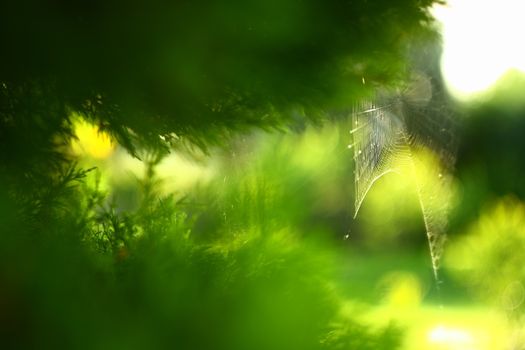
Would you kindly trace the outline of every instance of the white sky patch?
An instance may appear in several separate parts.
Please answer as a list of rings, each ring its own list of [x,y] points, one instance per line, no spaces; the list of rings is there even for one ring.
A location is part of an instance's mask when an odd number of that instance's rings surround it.
[[[443,37],[443,52],[441,67],[447,85],[453,95],[460,99],[467,99],[490,88],[504,73],[511,69],[515,69],[525,72],[525,45],[523,45],[523,36],[525,32],[525,22],[523,18],[525,11],[525,1],[517,0],[448,0],[448,5],[435,7],[433,12],[436,18],[442,23]]]

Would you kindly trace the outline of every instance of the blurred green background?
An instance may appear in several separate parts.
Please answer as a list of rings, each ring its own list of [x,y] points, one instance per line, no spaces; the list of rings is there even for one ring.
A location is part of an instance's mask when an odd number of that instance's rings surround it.
[[[53,299],[42,298],[44,315],[36,317],[40,322],[60,322],[51,327],[67,334],[72,346],[98,347],[111,342],[122,348],[162,347],[177,343],[186,348],[254,348],[421,349],[502,349],[521,343],[525,293],[523,267],[525,236],[524,189],[520,178],[523,173],[521,133],[525,130],[524,107],[500,101],[501,90],[520,88],[502,83],[505,89],[496,88],[486,102],[460,106],[462,125],[458,132],[460,143],[454,177],[449,230],[439,282],[434,279],[422,214],[413,180],[391,173],[379,180],[368,194],[359,215],[354,219],[353,155],[351,150],[350,119],[274,133],[260,131],[237,137],[227,146],[211,150],[211,154],[175,152],[166,157],[148,156],[139,162],[91,125],[78,120],[75,129],[79,138],[72,145],[84,168],[97,167],[83,179],[81,203],[91,223],[82,241],[103,253],[94,263],[92,256],[77,257],[87,270],[82,283],[97,285],[91,293],[78,286],[71,293],[84,293],[85,302],[107,303],[81,310]],[[46,250],[42,258],[41,288],[48,290],[50,281],[47,270],[59,275],[55,288],[61,289],[70,272],[48,256],[58,256]],[[87,202],[103,198],[98,207]],[[52,316],[44,313],[59,305]],[[68,320],[79,317],[77,326]]]
[[[454,138],[459,144],[450,192],[447,238],[438,281],[434,277],[420,200],[413,178],[391,173],[379,179],[369,191],[356,218],[351,107],[379,87],[401,88],[414,66],[440,82],[434,25],[426,9],[433,1],[324,2],[287,0],[197,4],[182,2],[165,7],[159,2],[149,7],[136,0],[125,6],[118,1],[68,4],[51,0],[46,8],[31,1],[0,5],[1,38],[8,38],[0,65],[0,347],[8,349],[242,349],[521,349],[525,341],[525,137],[524,74],[511,70],[481,97],[469,103],[446,99],[458,123]]]

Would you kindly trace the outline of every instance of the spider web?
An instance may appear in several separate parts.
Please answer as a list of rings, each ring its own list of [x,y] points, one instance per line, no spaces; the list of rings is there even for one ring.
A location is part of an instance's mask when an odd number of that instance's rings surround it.
[[[352,113],[352,128],[355,168],[355,215],[356,217],[368,192],[377,180],[387,174],[392,172],[407,176],[413,181],[419,200],[429,246],[434,275],[437,281],[443,247],[446,237],[447,221],[452,169],[455,161],[456,145],[455,121],[449,108],[442,88],[428,77],[422,74],[415,74],[406,88],[401,90],[378,90],[374,101],[366,101],[359,104]]]

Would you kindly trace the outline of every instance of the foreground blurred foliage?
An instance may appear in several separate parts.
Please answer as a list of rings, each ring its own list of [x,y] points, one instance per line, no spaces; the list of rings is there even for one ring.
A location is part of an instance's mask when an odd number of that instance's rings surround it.
[[[321,111],[331,108],[347,108],[349,100],[364,94],[363,77],[370,83],[390,83],[405,75],[405,61],[409,48],[418,38],[432,36],[431,19],[428,9],[435,1],[431,0],[363,1],[277,0],[225,1],[179,1],[172,3],[161,1],[44,1],[24,0],[15,2],[3,2],[0,6],[0,34],[4,44],[0,61],[0,81],[7,90],[23,101],[31,97],[41,106],[70,109],[96,122],[130,150],[144,144],[165,148],[167,143],[178,143],[181,136],[203,145],[221,142],[226,134],[252,126],[275,127],[306,111],[309,118],[318,118]],[[56,120],[67,121],[68,115],[55,113]]]
[[[96,186],[79,183],[87,174],[71,169],[58,180],[60,187],[53,194],[53,205],[40,214],[41,222],[2,222],[1,271],[2,338],[7,347],[82,348],[145,348],[228,349],[292,349],[393,349],[399,342],[397,330],[390,328],[373,329],[357,320],[357,314],[342,313],[344,301],[335,278],[338,251],[319,236],[302,239],[284,220],[265,218],[261,213],[278,213],[271,204],[279,201],[279,194],[258,192],[242,186],[226,188],[217,206],[226,207],[232,200],[227,192],[236,191],[245,201],[244,215],[234,216],[235,209],[227,213],[227,225],[206,225],[206,229],[222,232],[222,239],[197,237],[192,233],[193,221],[173,198],[155,193],[153,165],[141,187],[142,200],[136,212],[123,212],[106,201]],[[263,182],[253,182],[255,188]]]
[[[525,205],[515,197],[506,197],[485,209],[478,220],[469,227],[465,235],[453,242],[447,251],[446,260],[447,268],[458,281],[478,300],[490,305],[505,316],[505,321],[500,321],[505,327],[507,334],[504,341],[498,342],[497,348],[504,348],[520,349],[525,339],[525,328],[523,327],[525,318],[525,275],[523,267],[525,260]]]
[[[463,276],[463,281],[470,286],[475,294],[494,303],[506,311],[523,313],[525,297],[525,275],[523,269],[525,245],[525,206],[515,198],[505,198],[483,213],[477,222],[471,226],[468,233],[454,244],[448,252],[450,269]]]

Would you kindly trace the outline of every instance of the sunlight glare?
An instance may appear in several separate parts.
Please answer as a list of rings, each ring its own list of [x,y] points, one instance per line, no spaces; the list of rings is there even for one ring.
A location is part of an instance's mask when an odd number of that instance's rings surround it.
[[[504,74],[511,69],[515,69],[525,72],[525,47],[522,43],[522,36],[525,31],[525,22],[522,18],[525,8],[525,2],[512,0],[449,0],[445,6],[438,6],[434,8],[433,14],[442,23],[443,45],[443,53],[441,61],[441,68],[448,88],[455,97],[466,100],[488,89]]]
[[[428,334],[428,341],[431,343],[435,343],[439,344],[446,345],[448,349],[461,349],[465,350],[470,349],[474,349],[474,340],[471,334],[464,330],[445,327],[440,325],[432,329]]]

